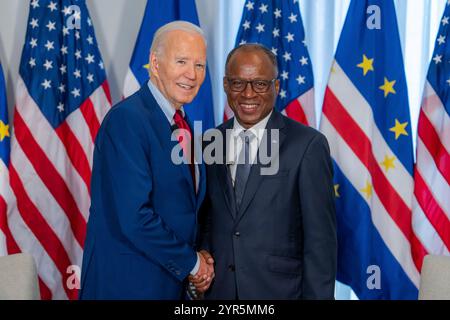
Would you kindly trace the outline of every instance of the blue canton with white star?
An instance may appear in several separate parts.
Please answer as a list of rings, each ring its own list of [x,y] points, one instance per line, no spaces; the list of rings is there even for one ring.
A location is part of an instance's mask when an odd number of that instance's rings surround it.
[[[450,0],[446,4],[445,10],[441,21],[436,41],[435,48],[428,73],[427,78],[435,91],[440,98],[448,115],[450,115],[450,45],[446,42],[450,41],[449,35],[450,33]]]
[[[26,37],[20,65],[20,74],[25,83],[29,93],[52,126],[56,128],[94,92],[106,79],[106,75],[96,40],[93,26],[84,0],[32,0],[30,6]]]
[[[244,11],[236,42],[236,45],[247,43],[259,43],[265,46],[273,52],[277,57],[279,71],[280,89],[276,104],[276,108],[281,111],[292,101],[313,87],[313,75],[310,58],[308,52],[305,42],[305,34],[298,4],[298,0],[248,0],[245,4]]]

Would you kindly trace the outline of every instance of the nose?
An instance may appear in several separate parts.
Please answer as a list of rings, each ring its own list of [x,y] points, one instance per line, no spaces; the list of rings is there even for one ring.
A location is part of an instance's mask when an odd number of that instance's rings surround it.
[[[195,80],[197,76],[195,68],[195,64],[188,64],[185,71],[185,75],[188,79],[193,80]]]
[[[242,93],[245,97],[252,97],[256,94],[253,89],[252,84],[249,82],[247,82],[244,90]]]

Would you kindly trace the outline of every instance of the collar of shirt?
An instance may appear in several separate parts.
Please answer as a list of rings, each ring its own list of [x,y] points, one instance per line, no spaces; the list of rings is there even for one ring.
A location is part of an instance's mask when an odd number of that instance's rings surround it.
[[[233,124],[233,128],[230,137],[231,138],[228,142],[227,149],[227,163],[232,165],[236,162],[240,152],[242,145],[241,138],[239,138],[239,134],[243,131],[247,130],[239,123],[235,116]],[[250,128],[248,130],[253,133],[257,140],[256,146],[259,147],[263,137],[267,123],[273,111],[271,111],[267,116]],[[252,160],[256,156],[256,152],[252,152]]]
[[[175,124],[173,118],[175,114],[176,110],[172,105],[156,86],[153,84],[151,80],[148,81],[148,86],[153,96],[158,104],[165,115],[171,126]],[[181,110],[183,117],[186,115],[182,106],[180,110]]]

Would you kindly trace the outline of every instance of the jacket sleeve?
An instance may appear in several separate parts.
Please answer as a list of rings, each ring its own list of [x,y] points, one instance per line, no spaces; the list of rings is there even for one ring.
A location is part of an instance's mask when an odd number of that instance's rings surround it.
[[[164,222],[154,209],[151,198],[152,188],[152,170],[148,155],[150,148],[142,117],[133,109],[119,108],[112,111],[107,120],[104,134],[97,143],[97,153],[102,171],[92,174],[100,174],[104,188],[101,195],[103,203],[108,202],[112,212],[105,212],[109,219],[118,226],[119,231],[136,250],[163,267],[181,281],[188,275],[196,263],[197,257],[195,250],[187,243],[178,237]]]
[[[303,224],[304,244],[303,279],[303,299],[334,299],[334,294],[337,260],[337,248],[336,221],[334,201],[333,170],[328,143],[326,139],[322,134],[318,134],[311,141],[302,160],[299,178],[299,187]]]

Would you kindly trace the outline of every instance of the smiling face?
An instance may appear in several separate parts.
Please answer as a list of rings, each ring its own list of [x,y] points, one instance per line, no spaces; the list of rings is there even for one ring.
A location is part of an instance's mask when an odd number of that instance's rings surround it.
[[[157,52],[152,52],[150,56],[151,80],[166,98],[172,104],[175,109],[179,109],[183,105],[191,102],[197,94],[205,78],[206,70],[206,45],[202,37],[198,34],[180,30],[174,30],[168,32],[165,39],[160,48]]]
[[[279,79],[272,83],[267,91],[262,93],[256,93],[249,82],[242,92],[236,92],[230,89],[229,79],[236,79],[248,81],[255,80],[271,80],[276,78],[276,70],[272,62],[265,52],[261,50],[242,50],[238,49],[230,59],[226,71],[226,76],[223,83],[229,105],[233,111],[237,120],[244,128],[248,129],[266,117],[273,109],[279,89]]]

